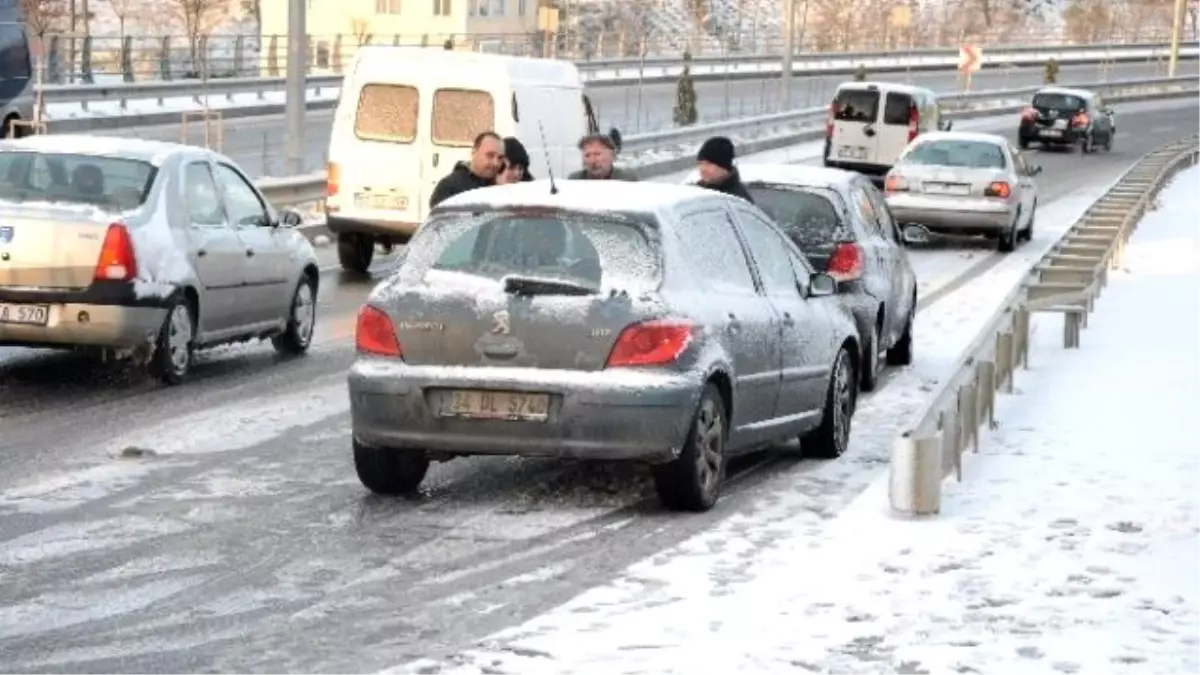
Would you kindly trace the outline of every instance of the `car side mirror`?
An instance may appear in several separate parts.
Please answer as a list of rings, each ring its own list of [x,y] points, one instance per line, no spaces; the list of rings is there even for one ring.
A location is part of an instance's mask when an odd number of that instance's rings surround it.
[[[953,120],[949,120],[944,123],[943,131],[951,131],[953,126]]]
[[[610,129],[608,136],[618,152],[622,149],[623,143],[621,132],[616,128],[614,127]]]
[[[281,210],[278,214],[278,221],[280,225],[290,227],[297,227],[303,224],[303,218],[298,212],[291,210]]]
[[[902,232],[903,241],[907,244],[926,244],[929,240],[929,230],[923,226],[915,224],[906,225]]]
[[[1032,176],[1040,175],[1043,171],[1043,167],[1038,164],[1034,164],[1029,167],[1029,174]]]
[[[833,277],[825,273],[815,272],[810,276],[808,293],[810,297],[819,297],[832,295],[836,293],[837,289],[837,282]]]

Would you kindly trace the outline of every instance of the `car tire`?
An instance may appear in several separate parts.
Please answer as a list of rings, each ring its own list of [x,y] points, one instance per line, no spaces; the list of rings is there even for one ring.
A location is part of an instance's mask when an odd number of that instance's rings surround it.
[[[299,355],[305,353],[310,347],[315,329],[316,315],[316,286],[313,277],[306,273],[298,283],[291,302],[286,328],[284,332],[271,338],[272,343],[277,352],[286,355]]]
[[[914,294],[912,306],[901,337],[887,352],[886,361],[889,366],[906,366],[911,364],[913,359],[913,332],[917,308],[916,295]]]
[[[154,352],[149,362],[150,374],[168,385],[176,385],[181,383],[189,373],[193,358],[195,335],[195,310],[182,295],[177,295],[169,304],[165,318],[154,345]]]
[[[847,349],[843,346],[838,352],[832,366],[820,425],[801,439],[801,451],[806,456],[823,459],[835,459],[841,456],[848,447],[853,416],[857,400],[856,375],[853,362]]]
[[[874,391],[877,386],[883,360],[879,358],[879,346],[881,337],[880,326],[881,321],[877,319],[871,326],[869,334],[864,336],[862,354],[860,361],[863,365],[860,385],[862,391],[867,392]]]
[[[1081,153],[1085,155],[1091,154],[1095,151],[1094,138],[1093,133],[1089,132],[1084,135],[1081,145]]]
[[[1114,140],[1115,130],[1111,130],[1106,137],[1103,147],[1106,153],[1111,152]]]
[[[702,392],[685,441],[678,457],[670,462],[652,466],[651,470],[656,490],[662,504],[672,510],[702,512],[711,509],[718,500],[726,470],[726,444],[728,436],[728,421],[726,407],[718,389],[713,383],[707,383]]]
[[[360,274],[365,274],[369,268],[374,254],[374,242],[372,238],[365,235],[353,233],[338,234],[338,258],[342,268],[348,271]]]
[[[1019,232],[1019,240],[1027,242],[1032,240],[1037,212],[1037,204],[1036,200],[1032,208],[1028,226]]]
[[[361,484],[373,493],[385,495],[407,495],[415,493],[426,476],[430,463],[428,456],[424,451],[408,449],[388,448],[378,448],[365,445],[354,439],[352,441],[355,469]]]
[[[998,237],[997,247],[999,252],[1004,253],[1009,253],[1015,250],[1017,235],[1015,223],[1005,232],[1001,233]]]

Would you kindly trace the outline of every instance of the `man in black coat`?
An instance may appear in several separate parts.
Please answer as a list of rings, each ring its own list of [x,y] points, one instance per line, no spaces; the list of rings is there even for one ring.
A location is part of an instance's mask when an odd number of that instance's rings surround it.
[[[430,199],[430,208],[435,207],[442,202],[454,196],[477,188],[495,185],[495,179],[501,169],[504,152],[504,142],[495,132],[487,131],[478,135],[474,140],[472,153],[469,162],[458,162],[449,174],[439,181],[435,187]]]
[[[735,149],[729,138],[717,136],[707,139],[702,145],[697,155],[698,168],[701,177],[698,186],[739,197],[753,204],[753,199],[741,181],[737,170],[734,165]]]

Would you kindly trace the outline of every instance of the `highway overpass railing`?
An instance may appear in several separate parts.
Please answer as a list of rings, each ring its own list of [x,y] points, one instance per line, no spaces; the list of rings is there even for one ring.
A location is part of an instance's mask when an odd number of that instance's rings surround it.
[[[995,426],[997,392],[1012,394],[1018,366],[1028,368],[1031,315],[1038,312],[1055,312],[1064,314],[1064,347],[1079,348],[1081,331],[1097,297],[1106,285],[1109,268],[1120,264],[1124,246],[1159,189],[1179,169],[1197,162],[1198,138],[1194,136],[1168,144],[1145,156],[1110,187],[1028,272],[957,360],[951,374],[942,380],[923,407],[893,443],[889,471],[889,500],[894,512],[912,517],[938,514],[944,481],[952,474],[961,482],[963,474],[963,457],[969,447],[977,454],[983,431]]]

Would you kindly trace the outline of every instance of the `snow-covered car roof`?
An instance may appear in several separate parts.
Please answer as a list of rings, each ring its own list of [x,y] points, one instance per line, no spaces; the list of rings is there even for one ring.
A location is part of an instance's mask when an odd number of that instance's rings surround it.
[[[35,135],[17,139],[7,139],[0,142],[0,151],[28,151],[117,157],[143,161],[160,166],[168,156],[181,152],[208,154],[215,157],[219,155],[203,148],[178,143],[132,138],[86,135]]]
[[[650,213],[668,209],[678,204],[701,197],[716,197],[718,193],[691,186],[654,182],[640,182],[609,180],[555,180],[558,194],[551,194],[551,182],[547,179],[476,189],[452,197],[437,207],[460,207],[476,205],[490,207],[543,207],[596,212],[628,211]]]

